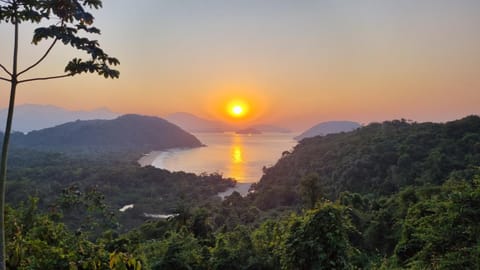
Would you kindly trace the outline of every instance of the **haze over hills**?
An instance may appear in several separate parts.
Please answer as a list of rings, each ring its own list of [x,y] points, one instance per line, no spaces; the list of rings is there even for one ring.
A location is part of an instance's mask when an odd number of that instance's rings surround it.
[[[65,123],[77,120],[109,119],[113,119],[119,116],[119,114],[111,111],[107,108],[103,108],[87,111],[78,111],[68,110],[60,107],[49,105],[28,104],[16,105],[13,118],[13,130],[26,133],[32,131],[56,126]],[[0,130],[4,130],[4,124],[6,120],[8,109],[4,109],[0,110],[0,124],[1,122]]]
[[[234,129],[227,124],[220,121],[208,120],[194,115],[189,113],[183,112],[176,112],[165,117],[166,120],[177,125],[182,128],[190,132],[221,132],[230,131]]]
[[[336,133],[352,131],[362,126],[359,123],[350,121],[330,121],[326,122],[322,122],[310,128],[294,138],[299,141],[305,138],[313,137],[321,135],[321,136]]]
[[[15,146],[41,150],[50,150],[67,151],[71,150],[88,151],[121,151],[125,150],[144,151],[162,150],[170,148],[186,148],[202,146],[202,143],[194,136],[188,133],[179,127],[163,119],[157,117],[130,114],[124,115],[112,120],[79,120],[67,123],[50,128],[30,132],[25,135],[21,133],[15,133],[12,138],[12,142]]]
[[[256,124],[247,126],[243,128],[235,127],[221,121],[215,120],[209,120],[202,118],[190,113],[182,112],[177,112],[166,116],[165,119],[177,125],[190,132],[210,132],[214,133],[221,132],[228,132],[241,130],[246,129],[253,129],[263,132],[288,133],[292,131],[289,129],[273,125],[267,124]]]

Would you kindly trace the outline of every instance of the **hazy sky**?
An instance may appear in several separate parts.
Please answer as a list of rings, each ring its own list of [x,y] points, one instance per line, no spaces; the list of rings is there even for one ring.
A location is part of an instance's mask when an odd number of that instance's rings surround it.
[[[334,1],[282,0],[104,0],[104,8],[94,13],[97,19],[96,25],[103,30],[99,40],[105,50],[120,59],[121,79],[109,80],[89,75],[66,79],[20,85],[16,104],[28,103],[51,104],[71,109],[87,109],[106,107],[118,112],[131,112],[161,116],[178,111],[190,112],[203,117],[225,119],[224,106],[231,99],[242,99],[250,104],[251,117],[247,121],[274,123],[295,128],[303,128],[324,120],[352,120],[364,123],[397,118],[406,118],[421,121],[441,121],[454,119],[470,114],[480,114],[480,1],[404,0],[393,1],[339,0]],[[62,72],[67,60],[77,54],[71,48],[59,46],[35,74],[54,75]],[[21,64],[26,66],[41,56],[43,46],[29,45],[33,27],[22,25]],[[10,66],[12,27],[3,23],[0,27],[0,63]],[[5,107],[7,103],[8,84],[0,82],[0,106]]]

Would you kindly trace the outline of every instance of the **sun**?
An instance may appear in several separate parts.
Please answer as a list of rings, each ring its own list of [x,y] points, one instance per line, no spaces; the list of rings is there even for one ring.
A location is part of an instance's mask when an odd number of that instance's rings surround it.
[[[242,106],[240,105],[237,105],[233,106],[231,110],[231,114],[237,116],[241,116],[244,112],[244,110]]]
[[[227,112],[231,117],[238,118],[242,118],[248,115],[249,107],[246,102],[240,101],[233,101],[229,103],[227,107]]]

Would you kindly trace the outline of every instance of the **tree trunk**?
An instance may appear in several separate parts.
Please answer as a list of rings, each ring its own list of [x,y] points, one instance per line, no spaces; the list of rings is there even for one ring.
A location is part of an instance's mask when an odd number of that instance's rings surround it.
[[[6,250],[5,227],[5,205],[6,183],[7,161],[8,153],[8,149],[12,124],[12,120],[14,111],[15,96],[17,84],[17,69],[18,47],[18,20],[15,20],[14,45],[13,66],[11,80],[11,87],[10,96],[6,126],[4,134],[2,151],[0,171],[0,270],[6,270]]]

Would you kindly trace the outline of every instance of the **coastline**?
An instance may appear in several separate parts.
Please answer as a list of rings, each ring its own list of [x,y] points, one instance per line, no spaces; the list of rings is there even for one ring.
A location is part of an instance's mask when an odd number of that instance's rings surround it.
[[[151,153],[145,154],[137,161],[140,165],[141,167],[150,166],[154,166],[152,165],[155,160],[163,151],[152,151]]]
[[[206,145],[202,144],[201,146],[195,147],[188,147],[174,148],[170,148],[163,150],[155,150],[145,154],[137,161],[140,165],[142,167],[148,166],[152,166],[156,167],[153,164],[158,158],[166,156],[171,153],[177,151],[182,151],[194,149],[202,147],[206,147]]]
[[[227,190],[218,193],[217,196],[219,196],[222,200],[229,196],[234,192],[236,191],[237,192],[243,197],[244,197],[248,194],[249,190],[253,183],[242,183],[236,182],[235,186],[227,189]]]
[[[204,143],[204,147],[184,148],[172,148],[152,151],[141,156],[138,160],[139,166],[151,166],[173,172],[182,171],[199,175],[203,173],[217,173],[222,174],[224,178],[231,178],[236,181],[236,185],[216,194],[222,198],[228,196],[234,192],[239,192],[242,196],[246,196],[252,184],[258,182],[262,175],[262,168],[270,166],[277,160],[286,149],[290,149],[297,144],[292,138],[290,133],[283,134],[275,133],[264,133],[255,136],[231,133],[208,133],[194,134]]]
[[[137,161],[140,165],[142,167],[148,166],[152,166],[157,167],[160,162],[156,159],[161,159],[168,155],[171,151],[180,150],[186,150],[182,148],[173,148],[175,149],[170,149],[162,151],[153,151],[147,154],[145,154]],[[240,182],[237,181],[234,187],[229,188],[224,191],[217,194],[222,200],[226,197],[231,195],[232,193],[236,191],[242,196],[246,196],[253,182],[250,183]],[[155,162],[157,166],[152,165]]]

